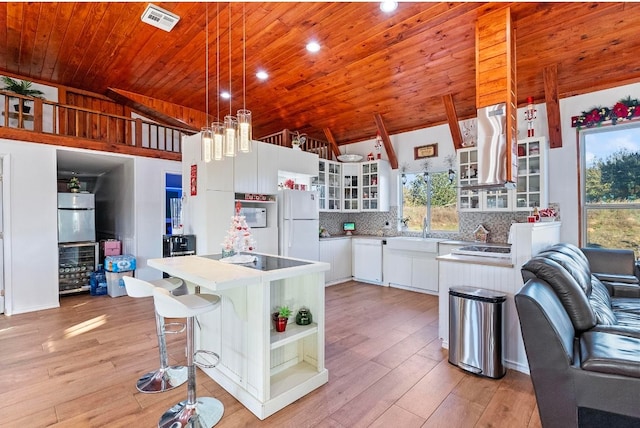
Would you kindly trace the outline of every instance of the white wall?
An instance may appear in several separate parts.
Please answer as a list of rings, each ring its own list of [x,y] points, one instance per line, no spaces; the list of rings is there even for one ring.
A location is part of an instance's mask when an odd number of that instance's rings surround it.
[[[10,156],[10,173],[2,179],[9,180],[10,194],[5,196],[5,200],[9,199],[8,217],[5,221],[5,276],[6,314],[27,312],[59,306],[57,277],[58,273],[57,238],[57,182],[56,147],[44,145],[0,139],[0,154]]]
[[[0,139],[0,157],[8,156],[10,160],[9,174],[3,178],[9,185],[9,194],[3,197],[11,202],[5,211],[5,273],[6,311],[7,315],[59,307],[58,280],[57,204],[57,165],[56,152],[60,149],[122,157],[125,161],[122,166],[110,173],[109,185],[112,190],[116,222],[115,230],[118,238],[123,240],[123,251],[134,254],[139,264],[136,276],[148,279],[161,278],[161,273],[145,266],[148,258],[162,257],[162,238],[165,228],[164,218],[165,214],[164,172],[181,173],[181,162],[122,155]]]
[[[135,159],[135,173],[134,180],[135,184],[134,199],[135,210],[132,214],[135,218],[135,233],[132,237],[135,243],[135,250],[137,266],[136,277],[147,280],[162,278],[162,273],[156,269],[147,266],[146,261],[150,258],[162,257],[162,237],[166,234],[165,211],[165,175],[169,173],[178,175],[182,173],[180,162],[141,157]],[[188,188],[183,188],[183,192],[187,192]]]

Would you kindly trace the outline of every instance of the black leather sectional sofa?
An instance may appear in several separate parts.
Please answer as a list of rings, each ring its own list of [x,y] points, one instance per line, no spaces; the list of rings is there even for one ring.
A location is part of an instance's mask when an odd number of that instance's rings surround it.
[[[624,262],[602,249],[597,254],[582,250],[572,244],[557,244],[538,254],[522,266],[522,275],[526,285],[514,296],[543,427],[611,426],[640,426],[640,286],[626,268],[615,274],[615,264]],[[611,259],[597,268],[617,277],[604,282],[591,272],[594,258],[599,255]],[[631,273],[636,262],[631,252],[631,260]]]

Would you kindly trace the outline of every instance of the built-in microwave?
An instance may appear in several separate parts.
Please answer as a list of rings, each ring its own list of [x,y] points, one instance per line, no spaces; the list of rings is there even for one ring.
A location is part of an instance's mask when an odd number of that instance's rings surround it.
[[[252,228],[263,228],[267,227],[267,215],[266,208],[241,207],[240,212],[241,215],[245,216],[245,220],[248,226]]]

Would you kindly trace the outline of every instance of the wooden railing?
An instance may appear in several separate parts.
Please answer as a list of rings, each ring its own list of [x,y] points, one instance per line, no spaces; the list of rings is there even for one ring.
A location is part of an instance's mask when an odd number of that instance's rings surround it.
[[[284,128],[282,131],[259,138],[256,140],[260,141],[285,147],[292,147],[292,141],[296,133]],[[327,142],[306,136],[306,143],[301,146],[302,150],[318,154],[319,157],[323,159],[330,159],[329,143]]]
[[[0,115],[0,127],[10,128],[33,131],[39,133],[78,138],[105,143],[111,145],[118,145],[149,149],[161,152],[181,153],[181,140],[184,135],[193,135],[195,131],[188,129],[159,124],[155,122],[97,111],[75,106],[61,104],[51,101],[23,96],[18,94],[0,91],[0,97],[4,98]]]

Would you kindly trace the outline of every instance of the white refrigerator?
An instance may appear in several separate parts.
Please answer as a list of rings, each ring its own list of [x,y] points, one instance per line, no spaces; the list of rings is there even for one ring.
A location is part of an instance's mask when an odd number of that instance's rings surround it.
[[[315,261],[319,261],[319,205],[317,192],[285,189],[280,191],[279,200],[279,252],[281,256]]]

